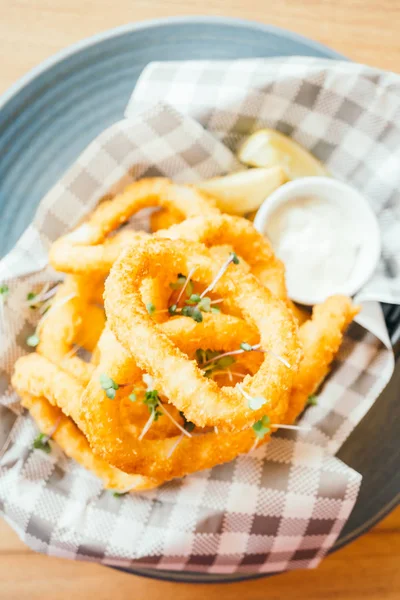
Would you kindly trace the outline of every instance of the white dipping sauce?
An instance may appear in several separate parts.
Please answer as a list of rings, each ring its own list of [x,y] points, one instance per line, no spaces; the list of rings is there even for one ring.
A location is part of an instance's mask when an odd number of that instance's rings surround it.
[[[321,198],[307,196],[288,201],[278,207],[269,217],[266,232],[278,257],[284,262],[286,269],[286,279],[289,295],[308,297],[312,289],[319,296],[327,296],[340,291],[342,287],[348,280],[355,264],[361,241],[351,221],[347,219],[341,207],[334,202]]]

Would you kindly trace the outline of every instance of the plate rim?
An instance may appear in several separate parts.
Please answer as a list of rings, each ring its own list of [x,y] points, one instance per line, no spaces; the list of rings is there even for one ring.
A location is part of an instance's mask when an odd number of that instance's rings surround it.
[[[266,34],[270,33],[300,43],[325,54],[327,58],[345,61],[350,61],[346,56],[324,44],[313,39],[288,29],[248,19],[230,17],[195,15],[183,15],[163,18],[148,19],[137,22],[132,22],[103,31],[77,41],[51,55],[29,70],[8,87],[0,96],[0,111],[25,88],[35,81],[39,76],[70,57],[101,42],[138,31],[149,30],[172,25],[202,24],[207,25],[224,25],[247,29],[257,30]],[[265,573],[244,574],[234,578],[221,574],[221,579],[213,580],[202,579],[202,573],[193,572],[193,579],[187,582],[177,579],[168,571],[145,569],[145,572],[117,567],[112,567],[127,573],[163,581],[172,581],[176,583],[200,583],[204,584],[241,582],[254,579],[264,578],[269,575]],[[364,534],[396,507],[400,500],[399,494],[378,512],[374,517],[360,527],[341,539],[338,538],[329,553],[336,551]]]
[[[193,15],[187,16],[183,15],[163,18],[148,19],[137,22],[132,22],[102,31],[73,43],[51,55],[29,70],[8,87],[0,96],[0,112],[6,104],[24,88],[34,81],[37,77],[59,63],[72,56],[103,41],[118,37],[127,33],[171,25],[203,24],[207,25],[228,25],[240,28],[256,29],[266,33],[276,34],[301,43],[306,44],[314,49],[327,54],[333,59],[342,60],[348,62],[348,58],[337,51],[315,40],[293,31],[273,25],[261,23],[250,19],[231,17]]]

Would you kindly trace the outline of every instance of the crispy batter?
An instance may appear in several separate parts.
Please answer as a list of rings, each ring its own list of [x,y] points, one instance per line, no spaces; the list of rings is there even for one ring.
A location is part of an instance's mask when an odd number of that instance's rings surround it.
[[[97,279],[90,279],[83,276],[68,276],[55,295],[49,310],[45,315],[42,324],[39,328],[40,342],[37,349],[39,353],[57,363],[73,375],[87,383],[93,371],[93,367],[83,362],[73,355],[75,345],[81,346],[90,352],[94,350],[105,324],[105,314],[103,309],[94,302],[98,288],[104,284]]]
[[[204,214],[216,215],[220,212],[212,198],[190,186],[178,185],[165,178],[151,178],[137,181],[129,185],[113,199],[100,204],[84,223],[71,232],[61,237],[52,245],[49,255],[50,262],[54,268],[71,273],[85,273],[94,272],[107,274],[122,248],[148,237],[144,232],[120,232],[118,237],[107,240],[107,236],[126,222],[135,214],[144,208],[158,206],[170,209],[183,218]]]
[[[295,378],[284,423],[292,424],[304,408],[310,395],[316,392],[323,378],[327,374],[330,364],[340,345],[345,330],[358,310],[347,297],[334,296],[315,309],[311,320],[300,327],[300,337],[304,345],[304,355]],[[99,392],[98,377],[94,376],[85,393],[82,401],[83,417],[86,422],[85,430],[93,446],[109,461],[128,471],[137,469],[146,474],[162,472],[167,468],[170,476],[178,476],[187,473],[188,463],[181,464],[182,458],[180,454],[170,458],[169,462],[162,458],[161,443],[158,447],[157,466],[150,459],[146,461],[146,451],[154,452],[156,447],[143,445],[137,447],[134,440],[124,430],[118,406]],[[210,342],[226,348],[238,346],[239,340],[248,339],[251,344],[256,341],[256,331],[243,321],[221,315],[215,319],[211,315],[206,317],[212,329],[206,332],[203,328],[203,335],[211,333]],[[176,333],[170,328],[168,334],[173,340],[180,330],[179,346],[189,352],[203,343],[199,338],[193,339],[193,332],[202,330],[197,323],[189,322],[186,329],[179,322],[183,318],[179,318],[169,323],[176,324]],[[235,435],[232,442],[236,448],[242,443],[251,440],[246,434],[242,437]],[[205,452],[202,469],[212,466],[212,458]],[[191,441],[185,440],[186,450],[192,454]],[[108,422],[113,424],[113,433],[103,425]],[[215,439],[215,444],[220,446],[221,433]],[[225,324],[221,327],[220,318],[225,317]],[[230,451],[224,437],[225,449]],[[126,361],[132,360],[126,353]]]
[[[102,480],[105,488],[122,492],[129,491],[137,491],[151,489],[160,485],[162,481],[145,477],[140,475],[131,475],[123,472],[107,463],[101,458],[93,453],[86,438],[71,419],[65,416],[60,409],[52,405],[43,397],[34,397],[22,392],[21,397],[21,404],[28,409],[41,432],[52,437],[65,453],[69,457],[73,459],[85,468],[91,471]]]
[[[216,277],[221,265],[216,262],[204,246],[179,240],[175,241],[152,239],[147,244],[128,248],[113,266],[105,285],[105,307],[110,327],[117,338],[133,355],[141,369],[152,376],[156,384],[179,410],[183,411],[186,417],[200,427],[215,426],[222,431],[238,431],[250,426],[267,413],[277,424],[284,417],[291,387],[301,355],[296,326],[291,312],[250,274],[240,273],[240,278],[235,277],[234,264],[217,283],[215,290],[222,298],[227,298],[260,333],[260,343],[266,351],[263,362],[255,375],[244,379],[242,387],[251,397],[264,396],[266,401],[259,410],[251,410],[246,399],[237,387],[219,389],[215,382],[204,379],[201,372],[153,322],[144,305],[138,289],[143,278],[156,277],[160,269],[168,273],[168,264],[172,265],[173,273],[177,271],[186,274],[195,268],[197,281],[206,286]],[[275,357],[280,356],[290,364],[290,369]]]
[[[239,433],[204,433],[190,437],[180,436],[150,440],[145,438],[140,441],[123,426],[119,431],[124,437],[115,439],[115,455],[121,471],[145,474],[151,478],[166,480],[232,460],[239,454],[247,452],[253,447],[255,440],[254,432],[250,429]],[[20,395],[30,390],[35,397],[45,397],[51,405],[57,407],[62,406],[69,409],[69,414],[76,416],[79,406],[79,398],[84,388],[69,375],[40,355],[30,354],[17,360],[13,377],[13,385]],[[102,394],[102,401],[96,410],[103,411],[102,403],[112,402],[108,409],[112,419],[118,419],[119,415],[116,403]],[[99,420],[97,434],[105,441],[110,434],[110,422],[115,426],[115,421],[104,422]],[[85,430],[84,422],[78,420],[80,430]],[[171,456],[168,455],[179,439],[179,442]],[[262,442],[266,442],[270,438],[266,436]],[[72,400],[72,393],[76,400]]]
[[[182,223],[171,227],[167,230],[158,232],[157,236],[175,240],[180,239],[203,243],[208,247],[229,244],[239,256],[243,258],[250,267],[252,272],[260,281],[264,285],[280,298],[286,300],[287,296],[283,263],[275,256],[268,240],[258,232],[250,222],[244,218],[222,214],[221,215],[201,216],[187,219]]]
[[[309,396],[315,393],[323,380],[328,374],[331,363],[338,351],[345,331],[359,311],[359,307],[353,305],[348,296],[336,295],[329,298],[321,304],[314,307],[311,319],[303,323],[299,331],[300,338],[303,348],[304,354],[290,399],[288,412],[286,416],[286,422],[292,423],[303,410]]]
[[[153,212],[150,217],[150,228],[153,233],[163,229],[167,229],[173,225],[179,224],[182,220],[179,215],[179,213],[168,209],[162,208]]]
[[[104,480],[105,487],[121,491],[152,488],[166,480],[226,462],[269,440],[269,434],[258,440],[251,426],[263,416],[269,416],[272,433],[281,424],[292,424],[325,377],[342,341],[343,333],[358,311],[347,297],[333,296],[314,309],[311,317],[287,298],[283,263],[276,258],[269,243],[247,219],[221,214],[213,199],[191,186],[178,185],[162,177],[134,182],[112,200],[101,203],[84,223],[54,243],[50,252],[50,263],[68,273],[37,331],[40,341],[37,352],[17,360],[12,383],[44,434],[52,434],[56,421],[58,426],[53,436],[66,453]],[[179,274],[191,275],[194,293],[199,295],[214,279],[232,251],[240,257],[240,264],[231,264],[208,295],[217,302],[222,314],[204,313],[201,324],[185,316],[170,317],[168,307],[180,299],[180,291],[169,287]],[[260,344],[263,352],[245,352],[235,364],[240,384],[233,385],[226,370],[208,379],[193,357],[198,348],[228,352],[238,349],[241,343]],[[140,209],[155,206],[160,208],[150,216],[154,234],[118,228]],[[160,416],[149,401],[143,372],[152,378],[151,388],[158,390]],[[78,345],[93,353],[89,364],[74,355]],[[107,375],[115,386],[111,394],[101,387],[100,375]],[[258,410],[249,409],[249,398],[266,399]],[[188,435],[186,419],[196,424],[195,431]],[[103,289],[105,294],[106,323],[103,305]]]
[[[254,444],[254,433],[250,430],[234,434],[201,433],[194,437],[181,439],[172,456],[167,456],[179,437],[155,440],[147,439],[138,442],[137,433],[126,428],[124,415],[120,410],[120,397],[110,401],[99,387],[99,369],[87,388],[83,399],[81,427],[89,437],[92,445],[107,461],[128,472],[145,474],[149,476],[170,479],[232,459],[239,453],[248,451]],[[294,384],[284,422],[293,423],[306,404],[308,396],[316,391],[340,345],[344,331],[357,311],[349,299],[336,295],[314,309],[313,319],[301,326],[300,335],[304,345],[304,354]],[[58,406],[72,408],[71,413],[75,419],[80,403],[71,403],[71,391],[75,399],[82,391],[68,374],[62,374],[56,366],[46,362],[42,357],[33,354],[17,361],[13,384],[18,390],[32,390],[37,394],[41,393]],[[218,333],[218,344],[228,348],[234,346],[243,336],[253,340],[254,330],[244,322],[240,323],[234,317],[227,317],[221,330],[218,317],[207,318],[207,334]],[[169,322],[170,335],[178,335],[181,329],[180,342],[188,352],[204,340],[192,339],[192,333],[196,327],[195,323],[186,331],[179,322],[185,319],[181,317]]]

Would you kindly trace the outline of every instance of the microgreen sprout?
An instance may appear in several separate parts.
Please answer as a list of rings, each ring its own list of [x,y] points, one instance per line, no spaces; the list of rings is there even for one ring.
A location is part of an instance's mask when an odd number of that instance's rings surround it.
[[[150,414],[149,418],[144,426],[140,435],[138,439],[141,441],[146,434],[150,428],[153,422],[157,421],[159,417],[163,414],[159,409],[160,405],[160,399],[157,390],[148,390],[146,391],[143,399],[143,403],[147,405]]]
[[[43,324],[48,317],[51,312],[60,307],[68,302],[72,299],[76,297],[76,294],[70,294],[60,300],[52,305],[48,304],[44,304],[40,309],[42,316],[38,322],[34,334],[28,337],[26,341],[27,345],[31,347],[35,347],[39,344],[40,338],[40,331]]]
[[[34,440],[32,445],[34,449],[38,449],[43,451],[48,454],[52,453],[51,452],[51,446],[49,442],[50,439],[53,435],[57,429],[60,423],[61,417],[55,423],[51,429],[48,434],[40,433]]]
[[[186,300],[186,304],[189,305],[194,305],[200,302],[201,298],[199,294],[191,294],[191,296]]]
[[[0,296],[3,300],[4,299],[8,296],[9,292],[10,291],[8,286],[5,284],[1,285],[0,286]]]
[[[228,353],[221,354],[217,351],[206,350],[202,349],[196,349],[196,359],[200,368],[204,371],[204,375],[207,377],[211,377],[217,373],[215,372],[220,372],[229,367],[235,362],[235,358],[233,356],[229,356]]]
[[[113,497],[117,498],[122,497],[129,493],[129,492],[125,491],[127,492],[120,492],[117,491],[113,492]]]
[[[180,289],[179,295],[173,304],[168,307],[168,313],[175,316],[179,312],[184,316],[188,316],[192,318],[197,322],[202,322],[202,316],[200,310],[195,306],[201,297],[196,294],[193,294],[193,285],[191,278],[195,272],[195,268],[192,268],[189,272],[187,277],[181,274],[178,275],[177,282],[171,283],[170,287],[175,290]],[[185,306],[181,309],[179,308],[179,304],[185,293],[187,297],[185,300]],[[194,298],[199,298],[195,302]]]
[[[176,302],[179,306],[179,303],[185,292],[187,296],[191,296],[193,291],[193,285],[191,281],[191,279],[195,271],[195,267],[189,271],[188,275],[185,279],[184,283],[181,289]]]
[[[174,304],[168,307],[168,311],[171,315],[175,315],[177,311],[177,304]]]
[[[311,427],[312,426],[307,425],[303,426],[284,424],[272,424],[271,427],[283,429],[298,431],[310,431]]]
[[[132,392],[128,397],[130,401],[135,402],[136,402],[137,398],[137,394],[134,392]]]
[[[27,293],[26,299],[28,304],[31,309],[35,309],[39,308],[41,313],[44,314],[50,307],[50,300],[56,293],[61,282],[57,282],[52,286],[51,282],[46,282],[40,291],[38,292],[31,291]]]
[[[269,350],[262,349],[260,344],[252,345],[246,342],[242,342],[239,349],[223,353],[217,357],[220,358],[227,356],[232,356],[241,354],[245,352],[255,351],[265,353],[267,352],[273,356],[278,360],[284,364],[287,368],[291,368],[289,363],[282,357]]]
[[[186,282],[186,278],[184,275],[180,274],[178,274],[177,281],[175,282],[171,282],[169,285],[170,288],[174,290],[181,289],[185,283]]]
[[[155,312],[156,308],[154,304],[150,302],[146,304],[146,309],[149,315],[153,315]]]
[[[40,341],[40,339],[36,332],[35,334],[30,335],[26,340],[26,342],[28,346],[33,348],[37,347]]]
[[[219,270],[216,276],[209,286],[200,294],[193,293],[193,288],[189,289],[189,283],[194,272],[194,268],[190,270],[187,278],[183,283],[184,276],[180,275],[177,282],[169,285],[174,289],[177,289],[177,285],[182,285],[180,293],[175,303],[168,308],[169,312],[172,316],[180,312],[183,316],[187,316],[199,323],[203,321],[202,312],[208,312],[219,313],[220,309],[213,307],[212,304],[223,300],[212,301],[206,294],[212,291],[217,283],[221,278],[231,263],[238,264],[239,260],[236,254],[232,252],[229,257]],[[188,297],[185,301],[185,305],[179,310],[178,305],[185,291]]]
[[[169,284],[170,288],[174,290],[181,290],[181,292],[182,296],[185,291],[186,295],[190,296],[192,294],[193,290],[193,285],[191,281],[190,282],[190,277],[186,278],[187,277],[181,274],[178,274],[177,281]]]
[[[252,428],[256,436],[260,440],[264,438],[266,434],[270,433],[270,420],[268,416],[264,415],[261,419],[253,424]]]
[[[309,406],[314,406],[318,405],[318,397],[315,395],[313,394],[308,397],[307,404]]]
[[[162,404],[160,400],[159,403],[160,408],[161,406],[162,413],[160,414],[165,414],[171,421],[171,422],[175,424],[178,429],[182,432],[182,434],[188,437],[192,437],[190,434],[191,428],[186,428],[185,423],[189,423],[191,422],[186,421],[185,417],[183,417],[184,419],[184,426],[180,426],[182,425],[177,421],[176,420],[166,408],[165,404]],[[194,428],[194,424],[191,423],[192,427]]]
[[[106,374],[102,373],[104,374],[101,374],[99,379],[101,387],[105,390],[106,396],[110,399],[114,399],[116,395],[116,390],[120,389],[119,388],[119,385],[110,377]]]
[[[52,453],[51,452],[51,447],[49,441],[49,437],[41,432],[34,440],[33,443],[33,448],[41,450],[48,454]]]
[[[143,402],[148,408],[149,412],[153,414],[153,421],[157,421],[158,419],[163,413],[157,409],[160,407],[160,399],[157,390],[149,390],[145,392]]]
[[[197,306],[184,306],[181,311],[181,314],[184,316],[191,317],[194,321],[199,323],[202,322],[203,318],[201,312]]]
[[[158,391],[154,389],[148,389],[145,393],[143,400],[143,402],[148,408],[150,415],[139,437],[141,441],[150,428],[153,423],[157,421],[160,416],[165,415],[181,432],[183,436],[191,437],[191,432],[195,425],[184,419],[184,425],[182,426],[172,415],[166,407],[161,401]],[[132,395],[134,395],[136,400],[136,394],[132,394],[131,393],[130,400]]]
[[[247,352],[252,351],[253,347],[249,344],[246,342],[244,342],[240,344],[240,348],[244,351]]]
[[[267,402],[265,398],[258,396],[254,397],[249,394],[238,384],[237,386],[240,391],[245,398],[247,399],[248,403],[248,407],[252,410],[257,410],[259,409]]]
[[[229,257],[220,269],[214,279],[204,291],[202,292],[201,297],[202,298],[212,291],[218,282],[222,277],[225,273],[231,263],[236,265],[240,262],[236,254],[233,251],[229,256]]]
[[[189,437],[193,437],[189,434],[195,429],[195,424],[189,421],[187,421],[182,411],[180,411],[180,414],[184,421],[183,428],[181,428],[182,433],[172,446],[169,451],[166,458],[170,458],[179,444],[182,440],[185,434]],[[163,406],[163,409],[165,409],[165,406]]]

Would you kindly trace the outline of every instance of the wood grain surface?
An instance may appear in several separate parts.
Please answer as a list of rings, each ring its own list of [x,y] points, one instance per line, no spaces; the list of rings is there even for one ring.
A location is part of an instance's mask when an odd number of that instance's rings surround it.
[[[0,93],[38,63],[69,44],[103,30],[133,21],[186,14],[204,14],[247,18],[284,27],[323,42],[354,60],[394,71],[400,71],[400,0],[211,0],[201,5],[195,0],[0,0]],[[159,582],[124,574],[92,564],[66,561],[35,554],[24,545],[6,523],[0,521],[0,600],[85,600],[92,597],[98,600],[150,599],[179,600],[209,598],[223,600],[241,595],[247,600],[283,600],[290,597],[296,600],[397,600],[400,596],[400,507],[365,536],[328,558],[314,571],[288,573],[278,577],[246,583],[223,585],[190,585]]]

